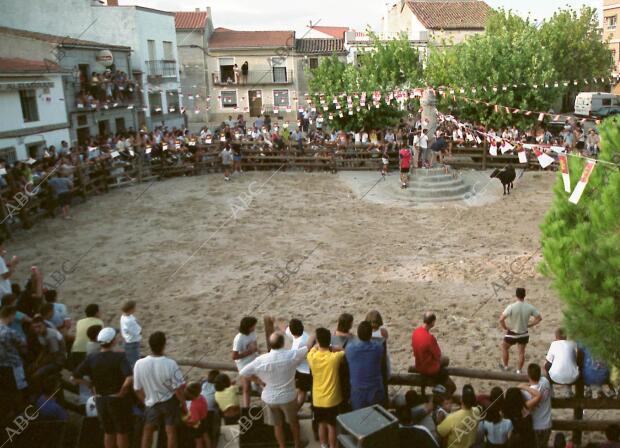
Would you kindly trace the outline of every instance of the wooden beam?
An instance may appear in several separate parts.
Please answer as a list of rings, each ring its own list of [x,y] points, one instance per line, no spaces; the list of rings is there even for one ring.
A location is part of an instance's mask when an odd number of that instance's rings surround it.
[[[176,363],[180,366],[196,367],[199,368],[212,370],[215,369],[222,371],[228,371],[237,372],[237,367],[233,362],[229,363],[209,360],[202,360],[198,361],[186,359],[179,359]]]
[[[552,429],[560,431],[603,431],[613,424],[620,425],[620,420],[554,420],[552,422]]]
[[[478,379],[512,382],[527,382],[528,380],[527,375],[520,375],[515,373],[491,371],[487,370],[463,368],[451,367],[447,367],[447,373],[451,376]],[[420,375],[415,372],[415,367],[410,367],[409,372],[414,375]]]

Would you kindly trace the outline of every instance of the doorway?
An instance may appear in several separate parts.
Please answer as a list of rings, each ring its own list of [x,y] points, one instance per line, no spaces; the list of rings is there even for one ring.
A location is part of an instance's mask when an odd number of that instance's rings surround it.
[[[248,93],[250,101],[250,117],[260,117],[262,108],[262,90],[250,90]]]

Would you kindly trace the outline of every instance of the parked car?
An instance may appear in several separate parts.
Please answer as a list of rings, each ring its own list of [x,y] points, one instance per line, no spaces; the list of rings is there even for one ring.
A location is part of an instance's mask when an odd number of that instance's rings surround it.
[[[615,114],[620,113],[620,97],[611,93],[591,92],[582,92],[577,95],[575,102],[575,114],[581,116],[589,116],[604,117]]]

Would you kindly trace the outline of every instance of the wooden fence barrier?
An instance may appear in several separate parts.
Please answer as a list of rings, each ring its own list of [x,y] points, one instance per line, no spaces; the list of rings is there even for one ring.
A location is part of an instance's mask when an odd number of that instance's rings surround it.
[[[599,420],[583,419],[583,409],[598,410],[620,410],[620,399],[602,399],[584,398],[583,393],[583,386],[577,386],[576,396],[572,398],[552,398],[552,409],[574,409],[574,419],[553,419],[553,429],[560,431],[572,431],[574,441],[577,445],[581,443],[583,431],[602,431],[612,424],[620,424],[620,420]],[[450,367],[446,370],[451,377],[497,381],[501,383],[508,382],[527,383],[527,376],[513,373],[454,367]],[[432,385],[425,377],[416,373],[398,373],[392,375],[388,383],[391,386],[428,387]],[[217,369],[221,371],[238,372],[235,364],[231,362],[218,362],[210,360],[197,361],[188,359],[181,359],[176,362],[181,366],[205,369]]]

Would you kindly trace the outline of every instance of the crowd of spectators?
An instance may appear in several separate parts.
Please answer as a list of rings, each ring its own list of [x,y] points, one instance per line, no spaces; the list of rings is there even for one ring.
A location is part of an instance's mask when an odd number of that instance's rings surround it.
[[[77,104],[83,107],[98,107],[106,105],[112,105],[115,103],[125,104],[134,102],[138,95],[136,95],[137,85],[124,71],[106,69],[103,73],[92,72],[88,78],[84,73],[80,72],[79,77],[78,91],[76,92]]]
[[[289,425],[295,447],[302,446],[299,413],[309,400],[321,447],[336,448],[336,423],[339,414],[379,404],[394,411],[399,423],[401,446],[442,447],[548,447],[551,433],[551,399],[555,385],[571,396],[574,384],[582,379],[595,397],[619,397],[612,383],[619,380],[605,363],[593,357],[587,348],[569,339],[564,329],[558,329],[544,360],[529,363],[525,372],[528,382],[505,390],[495,386],[488,394],[476,394],[471,384],[462,387],[455,399],[456,386],[449,374],[449,361],[433,333],[438,316],[431,312],[424,313],[421,323],[410,333],[414,368],[433,388],[429,397],[411,390],[390,396],[388,387],[391,371],[389,352],[391,338],[380,313],[373,309],[354,328],[354,316],[342,313],[334,330],[321,327],[309,332],[299,318],[279,322],[279,329],[270,335],[267,350],[262,350],[256,334],[257,318],[250,316],[242,318],[232,345],[232,357],[238,370],[238,379],[212,369],[201,381],[190,381],[172,358],[166,355],[167,336],[159,331],[148,332],[148,355],[142,356],[143,334],[137,302],[129,301],[122,306],[113,322],[104,322],[99,304],[89,304],[75,324],[57,291],[44,286],[43,273],[35,266],[23,288],[13,276],[20,259],[6,256],[4,244],[0,240],[0,296],[0,408],[2,425],[6,427],[29,405],[37,406],[40,421],[56,422],[60,430],[70,419],[62,385],[63,371],[71,371],[71,380],[79,386],[79,403],[98,418],[105,447],[129,447],[132,440],[140,439],[143,447],[151,447],[156,428],[166,435],[167,447],[190,446],[208,448],[216,445],[219,423],[237,424],[256,400],[251,393],[259,390],[266,424],[273,426],[278,446],[285,447],[285,425]],[[514,303],[502,312],[498,323],[507,331],[502,343],[502,369],[509,369],[509,348],[515,344],[520,348],[516,369],[519,374],[525,363],[525,352],[530,336],[527,330],[543,321],[539,311],[525,299],[525,290],[518,287]],[[612,425],[607,432],[610,442],[605,447],[619,447],[618,428]],[[115,143],[132,141],[130,136]]]

